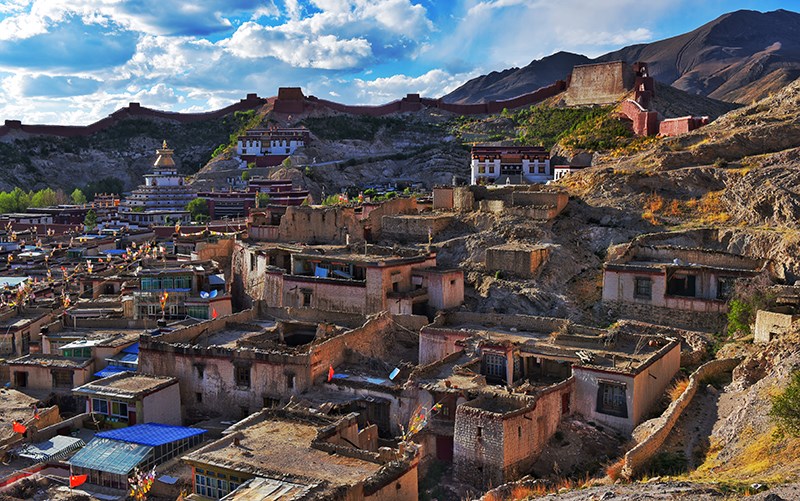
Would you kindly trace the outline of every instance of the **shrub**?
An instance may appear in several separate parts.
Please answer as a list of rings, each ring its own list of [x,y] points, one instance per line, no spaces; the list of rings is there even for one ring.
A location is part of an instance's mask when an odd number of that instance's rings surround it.
[[[778,422],[779,428],[783,431],[795,436],[800,436],[800,371],[795,371],[791,377],[790,383],[781,394],[772,397],[772,406],[769,415]]]
[[[689,379],[685,378],[680,378],[673,382],[670,386],[668,390],[668,394],[671,402],[676,401],[685,391],[689,384]]]
[[[624,467],[625,461],[624,456],[618,460],[608,465],[605,470],[606,475],[614,482],[620,479],[623,467]]]

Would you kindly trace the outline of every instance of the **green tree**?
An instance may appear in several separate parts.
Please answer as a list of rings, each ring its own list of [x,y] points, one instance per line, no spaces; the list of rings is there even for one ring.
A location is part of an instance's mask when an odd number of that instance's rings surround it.
[[[291,157],[287,157],[282,161],[281,166],[288,169],[293,167],[293,163],[291,159]]]
[[[247,170],[246,170],[242,172],[241,176],[241,180],[244,181],[248,181],[250,178],[250,172]]]
[[[85,204],[87,201],[87,199],[83,192],[78,188],[75,188],[71,195],[71,199],[74,204],[79,205]]]
[[[209,216],[209,211],[208,207],[207,200],[203,198],[196,198],[189,202],[186,207],[186,210],[190,212],[192,219],[196,221],[200,221]]]
[[[790,382],[786,389],[780,394],[772,397],[772,407],[769,415],[777,421],[781,430],[796,436],[800,435],[800,371],[796,371],[792,374]]]
[[[259,192],[257,195],[257,205],[259,208],[263,208],[267,206],[268,205],[270,201],[270,197],[268,193],[263,193]]]
[[[57,193],[49,187],[34,193],[30,196],[30,207],[46,207],[58,205],[59,201],[59,197]]]
[[[84,226],[86,230],[92,230],[96,228],[97,224],[97,216],[94,210],[89,210],[86,215],[84,221]]]

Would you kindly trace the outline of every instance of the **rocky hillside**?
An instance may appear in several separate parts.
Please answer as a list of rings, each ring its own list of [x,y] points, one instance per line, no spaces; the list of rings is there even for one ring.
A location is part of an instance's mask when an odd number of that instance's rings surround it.
[[[690,32],[671,38],[646,44],[633,45],[592,59],[573,54],[559,53],[519,69],[510,69],[475,78],[444,97],[446,101],[473,103],[513,97],[563,78],[572,70],[566,64],[572,60],[576,64],[621,60],[631,63],[642,61],[648,62],[651,75],[658,81],[684,91],[721,100],[749,104],[779,90],[800,76],[800,14],[784,10],[764,13],[754,11],[740,10],[722,16]]]
[[[0,141],[0,190],[8,191],[18,186],[26,190],[45,188],[62,189],[67,192],[103,178],[120,179],[127,191],[143,183],[142,175],[152,169],[156,149],[165,138],[175,151],[175,158],[179,171],[187,176],[196,173],[209,159],[218,145],[230,143],[229,136],[247,124],[255,115],[255,111],[237,112],[218,118],[186,123],[160,118],[127,118],[105,130],[88,136],[72,138],[32,135],[17,131],[4,135]]]

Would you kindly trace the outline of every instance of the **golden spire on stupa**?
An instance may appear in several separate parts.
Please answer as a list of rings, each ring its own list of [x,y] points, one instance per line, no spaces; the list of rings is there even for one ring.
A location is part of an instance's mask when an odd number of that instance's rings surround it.
[[[174,150],[168,148],[167,141],[163,139],[162,148],[155,150],[158,156],[154,163],[154,167],[159,168],[164,168],[175,167],[174,161],[172,157]]]

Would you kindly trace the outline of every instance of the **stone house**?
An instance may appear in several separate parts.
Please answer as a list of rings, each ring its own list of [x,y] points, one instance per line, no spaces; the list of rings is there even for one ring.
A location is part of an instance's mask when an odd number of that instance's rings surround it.
[[[417,451],[414,447],[395,449],[377,446],[377,436],[374,424],[360,429],[355,413],[337,419],[317,414],[307,414],[275,409],[264,409],[225,430],[222,438],[184,456],[182,460],[192,468],[192,498],[207,500],[242,498],[264,499],[267,493],[282,492],[282,497],[299,500],[322,499],[334,501],[385,500],[416,501],[418,497]]]
[[[437,267],[435,254],[415,251],[398,251],[366,245],[366,252],[352,247],[319,246],[295,247],[276,245],[253,246],[238,242],[234,252],[234,274],[239,282],[234,283],[235,292],[245,307],[255,300],[263,300],[268,306],[304,308],[360,314],[371,314],[383,311],[404,315],[411,314],[428,315],[440,310],[458,307],[463,303],[464,294],[463,271]]]
[[[562,319],[509,315],[451,312],[440,315],[420,331],[419,360],[422,366],[409,377],[420,389],[419,402],[429,407],[441,403],[441,410],[434,418],[425,440],[427,453],[445,461],[452,459],[461,478],[480,486],[495,485],[519,478],[537,458],[565,415],[578,414],[589,420],[601,423],[624,434],[630,434],[661,397],[680,367],[681,343],[678,339],[661,335],[632,333],[621,329],[607,331],[578,325]]]
[[[175,377],[158,376],[129,372],[124,372],[87,383],[74,389],[73,394],[80,399],[85,401],[85,412],[104,416],[106,422],[132,426],[138,423],[148,423],[152,422],[171,425],[182,425],[180,398],[178,381]]]
[[[139,372],[179,378],[182,403],[188,419],[221,416],[239,418],[250,414],[252,410],[284,403],[294,396],[298,396],[326,380],[330,367],[337,368],[345,361],[349,353],[359,353],[369,357],[382,358],[394,348],[386,340],[386,334],[394,328],[392,316],[387,313],[377,315],[364,322],[363,317],[308,310],[293,311],[274,309],[259,315],[258,308],[203,322],[156,336],[145,334],[140,337]]]
[[[752,278],[768,271],[768,260],[709,250],[669,246],[631,244],[610,249],[609,258],[603,268],[603,286],[602,299],[604,306],[615,316],[684,327],[705,329],[714,328],[727,311],[727,303],[733,293],[737,280]],[[691,311],[693,315],[676,315],[675,311]]]
[[[69,395],[74,387],[84,384],[90,380],[94,371],[94,360],[90,358],[86,359],[67,358],[59,355],[37,354],[30,354],[5,362],[8,366],[12,387],[24,392],[31,392],[37,394],[46,394],[53,393],[65,395]]]

